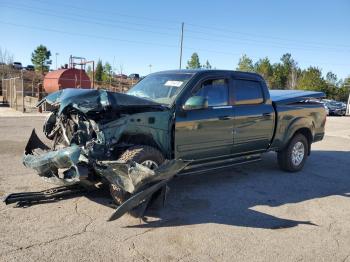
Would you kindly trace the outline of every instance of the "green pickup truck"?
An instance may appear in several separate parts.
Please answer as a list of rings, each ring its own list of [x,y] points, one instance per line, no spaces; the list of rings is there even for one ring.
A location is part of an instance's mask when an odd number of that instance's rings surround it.
[[[156,73],[149,76],[132,88],[128,94],[147,99],[167,107],[165,119],[159,119],[158,126],[161,130],[161,137],[167,137],[163,141],[153,136],[146,135],[144,141],[153,141],[147,151],[150,162],[154,165],[159,165],[164,158],[194,160],[182,173],[192,173],[230,166],[239,163],[256,161],[260,159],[260,155],[268,151],[276,151],[278,156],[278,162],[282,169],[289,171],[297,171],[302,168],[310,151],[312,143],[323,139],[326,119],[326,113],[322,104],[309,99],[325,96],[322,92],[283,90],[268,90],[265,82],[261,76],[256,74],[230,71],[214,70],[193,70],[189,71],[172,71]]]
[[[276,151],[279,165],[285,171],[294,172],[302,169],[311,150],[311,144],[323,139],[326,120],[326,113],[323,105],[316,100],[325,96],[322,92],[294,90],[269,90],[263,78],[259,74],[222,70],[177,70],[154,73],[139,82],[125,94],[103,90],[65,89],[49,95],[40,102],[49,104],[52,110],[44,125],[44,135],[53,142],[46,146],[37,136],[34,130],[25,150],[23,164],[36,170],[41,176],[68,184],[83,180],[93,180],[100,177],[110,183],[112,196],[121,203],[120,192],[132,194],[145,188],[145,184],[152,185],[157,181],[165,180],[176,174],[188,174],[199,173],[260,160],[261,154],[270,151]]]

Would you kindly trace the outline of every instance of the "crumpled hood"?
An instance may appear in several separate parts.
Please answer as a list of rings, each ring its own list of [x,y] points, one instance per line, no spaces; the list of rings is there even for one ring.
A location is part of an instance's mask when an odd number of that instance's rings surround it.
[[[59,107],[58,114],[60,115],[67,107],[71,107],[76,109],[80,111],[85,114],[91,112],[99,112],[103,111],[108,108],[115,109],[125,107],[152,107],[163,108],[164,106],[158,103],[149,100],[126,94],[121,93],[111,92],[101,89],[102,90],[90,89],[81,89],[67,88],[54,93],[50,94],[39,102],[37,106],[39,106],[46,102],[51,105]]]

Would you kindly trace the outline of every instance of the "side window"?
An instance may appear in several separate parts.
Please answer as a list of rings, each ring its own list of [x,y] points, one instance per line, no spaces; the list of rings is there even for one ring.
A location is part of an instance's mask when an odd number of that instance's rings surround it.
[[[263,96],[262,89],[260,83],[256,81],[244,80],[236,79],[238,80],[234,80],[235,82],[235,91],[234,89],[235,103],[237,105],[243,105],[258,104],[263,103]]]
[[[200,96],[208,100],[208,106],[223,106],[228,105],[228,96],[229,98],[228,91],[229,93],[228,83],[226,79],[215,79],[211,80],[208,80],[202,83],[202,84],[199,90],[192,96]]]

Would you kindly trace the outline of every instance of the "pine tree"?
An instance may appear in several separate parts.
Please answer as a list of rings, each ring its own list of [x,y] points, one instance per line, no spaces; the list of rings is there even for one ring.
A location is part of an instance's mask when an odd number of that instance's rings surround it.
[[[239,60],[237,70],[245,72],[253,72],[254,70],[253,61],[248,56],[244,54]]]
[[[102,61],[99,59],[97,63],[96,69],[95,72],[95,77],[96,81],[97,81],[101,82],[103,79],[102,80],[103,76],[103,68]]]
[[[194,52],[191,57],[187,64],[187,69],[196,69],[201,68],[201,64],[200,63],[198,54],[195,52]]]
[[[49,69],[49,65],[51,64],[51,60],[50,59],[51,53],[47,48],[47,47],[43,45],[39,45],[34,51],[32,54],[32,56],[31,60],[36,70],[40,71],[43,75],[43,73],[48,71]]]
[[[206,60],[206,62],[204,66],[202,67],[208,69],[209,69],[213,68],[212,67],[208,60]]]

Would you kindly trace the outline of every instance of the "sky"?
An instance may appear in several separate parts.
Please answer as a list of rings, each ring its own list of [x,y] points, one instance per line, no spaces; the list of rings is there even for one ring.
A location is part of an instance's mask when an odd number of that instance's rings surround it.
[[[342,78],[350,76],[350,0],[325,1],[321,0],[293,0],[287,1],[267,0],[261,1],[257,0],[233,1],[227,0],[205,1],[184,0],[168,1],[133,1],[98,1],[82,0],[70,1],[64,0],[56,1],[34,0],[0,0],[0,48],[9,52],[14,56],[14,60],[20,62],[24,65],[31,64],[31,53],[40,44],[46,45],[52,54],[52,68],[56,68],[56,56],[58,66],[68,63],[70,55],[84,57],[88,60],[96,60],[108,61],[116,72],[125,74],[138,73],[142,75],[158,71],[179,68],[181,23],[184,22],[183,53],[182,64],[184,68],[193,52],[198,52],[201,64],[208,60],[213,67],[219,69],[236,69],[240,57],[245,54],[252,58],[254,62],[261,58],[268,57],[272,63],[278,62],[283,53],[290,53],[302,69],[312,66],[320,67],[324,75],[330,70]]]

